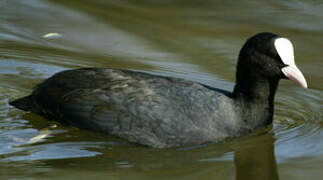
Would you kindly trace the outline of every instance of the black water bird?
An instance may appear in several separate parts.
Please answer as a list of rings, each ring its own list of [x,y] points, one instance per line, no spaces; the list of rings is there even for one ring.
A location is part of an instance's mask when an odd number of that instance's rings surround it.
[[[217,142],[227,138],[237,137],[266,126],[272,123],[274,108],[274,96],[280,79],[289,78],[305,88],[307,84],[304,77],[294,63],[293,45],[289,40],[272,33],[259,33],[247,40],[240,52],[237,65],[236,84],[232,93],[221,90],[195,82],[171,77],[165,77],[127,70],[123,70],[99,68],[84,68],[59,72],[35,87],[31,95],[10,102],[10,104],[20,109],[37,113],[51,120],[59,121],[67,124],[124,138],[131,142],[160,148],[196,144],[207,142]]]

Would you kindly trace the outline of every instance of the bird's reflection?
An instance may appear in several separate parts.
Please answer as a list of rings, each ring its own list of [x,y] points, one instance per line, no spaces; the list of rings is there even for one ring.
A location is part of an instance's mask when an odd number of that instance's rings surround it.
[[[252,141],[252,144],[247,145],[243,148],[235,151],[234,158],[234,162],[236,170],[236,180],[247,180],[245,179],[252,180],[275,180],[279,179],[278,174],[276,161],[274,153],[274,139],[272,134],[268,132],[268,134],[261,136],[261,138],[255,141]]]
[[[30,144],[28,148],[36,150],[29,153],[40,152],[44,155],[43,158],[33,162],[30,166],[42,167],[44,165],[54,173],[63,169],[65,174],[73,174],[78,177],[79,168],[85,171],[94,171],[91,173],[106,175],[113,172],[113,177],[123,178],[127,179],[129,175],[123,173],[124,166],[131,169],[136,169],[133,173],[142,179],[149,179],[152,177],[167,177],[167,179],[176,179],[180,176],[189,179],[222,179],[251,180],[255,179],[260,180],[275,180],[279,179],[274,151],[274,135],[266,130],[256,134],[223,143],[181,148],[162,149],[158,149],[129,144],[123,141],[108,136],[59,125],[51,136],[44,139],[41,144]],[[49,127],[50,122],[29,112],[22,117],[28,121],[30,126],[41,131],[45,127]],[[51,150],[58,144],[64,145],[57,152]],[[76,153],[82,152],[82,157],[76,154],[71,154],[71,149]],[[47,159],[47,154],[51,154],[51,159]],[[93,146],[93,144],[102,144],[99,146]],[[145,177],[147,172],[149,172],[149,177]],[[94,175],[88,172],[88,176]],[[93,156],[93,153],[99,154]],[[176,169],[176,177],[174,172]]]

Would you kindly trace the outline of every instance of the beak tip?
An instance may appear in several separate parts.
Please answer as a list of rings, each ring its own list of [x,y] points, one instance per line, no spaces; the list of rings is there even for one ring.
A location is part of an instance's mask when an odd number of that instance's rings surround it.
[[[298,84],[303,88],[308,88],[308,86],[307,82],[304,77],[305,76],[301,76],[303,77],[297,80],[295,80],[297,84]]]
[[[292,66],[288,66],[283,68],[282,71],[285,76],[290,79],[297,83],[297,84],[303,88],[308,88],[308,87],[307,83],[303,75],[300,70],[296,67],[296,65]]]

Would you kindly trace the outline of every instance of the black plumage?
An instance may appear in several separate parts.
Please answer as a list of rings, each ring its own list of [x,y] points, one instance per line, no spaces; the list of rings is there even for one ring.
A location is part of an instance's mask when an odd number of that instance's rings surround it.
[[[232,93],[220,90],[195,82],[176,78],[153,75],[146,73],[123,70],[99,68],[87,68],[63,71],[56,74],[37,86],[31,95],[14,101],[9,104],[23,110],[35,112],[49,119],[58,121],[90,130],[97,131],[125,138],[131,142],[161,148],[203,143],[209,141],[216,142],[228,138],[237,137],[272,123],[274,103],[274,97],[279,79],[286,78],[280,69],[285,66],[274,48],[273,43],[279,36],[271,33],[260,33],[249,39],[240,52],[237,68],[237,83]]]

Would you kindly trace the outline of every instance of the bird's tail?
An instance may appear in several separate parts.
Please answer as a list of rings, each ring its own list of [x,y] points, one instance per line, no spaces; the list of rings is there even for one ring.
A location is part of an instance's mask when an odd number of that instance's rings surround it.
[[[32,95],[28,95],[30,96],[27,96],[17,99],[13,101],[9,102],[9,104],[17,108],[25,111],[38,112],[37,107],[34,102]]]

